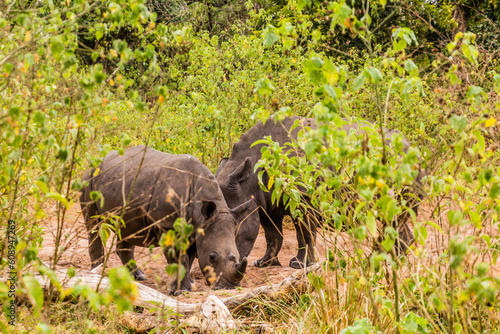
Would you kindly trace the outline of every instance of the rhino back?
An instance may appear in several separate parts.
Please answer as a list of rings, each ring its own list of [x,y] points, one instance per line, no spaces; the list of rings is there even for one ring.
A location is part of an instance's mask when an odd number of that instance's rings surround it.
[[[148,225],[161,219],[162,227],[169,228],[180,214],[184,214],[187,219],[191,218],[189,204],[211,196],[218,200],[222,195],[210,170],[194,157],[187,155],[173,155],[142,146],[137,146],[126,150],[122,157],[115,151],[109,152],[100,167],[100,172],[93,180],[93,190],[100,190],[105,200],[104,205],[100,210],[101,213],[120,210],[127,201],[127,209],[123,220],[140,219],[142,223]],[[204,180],[213,180],[213,182],[204,182]]]

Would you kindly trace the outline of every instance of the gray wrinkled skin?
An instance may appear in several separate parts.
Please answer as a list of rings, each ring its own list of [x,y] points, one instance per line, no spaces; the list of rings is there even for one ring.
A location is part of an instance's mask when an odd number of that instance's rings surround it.
[[[94,216],[122,215],[125,226],[120,226],[121,240],[117,242],[116,251],[123,264],[127,264],[137,280],[146,280],[144,273],[134,265],[130,265],[129,261],[134,259],[134,247],[158,246],[161,235],[171,229],[177,217],[185,217],[186,221],[194,226],[194,231],[190,238],[190,245],[186,255],[182,256],[181,261],[187,272],[178,289],[177,282],[172,282],[171,293],[191,290],[191,279],[189,272],[193,261],[196,256],[208,282],[211,274],[217,278],[215,288],[230,288],[239,284],[246,268],[246,258],[240,256],[235,244],[235,216],[248,208],[250,202],[232,210],[228,208],[218,184],[210,170],[194,157],[187,155],[172,155],[141,146],[126,149],[122,157],[115,151],[110,152],[99,167],[97,175],[95,169],[88,170],[82,178],[89,183],[82,190],[81,205],[89,238],[89,254],[94,268],[103,262],[104,250],[102,242],[97,231],[104,218],[94,218]],[[104,199],[104,206],[91,200],[90,195],[91,191],[100,191]],[[177,255],[165,254],[169,263],[178,263]],[[125,201],[129,204],[123,209]],[[213,268],[210,274],[209,267]]]
[[[291,141],[288,132],[296,120],[301,120],[301,125],[292,131],[291,136],[295,140],[299,131],[305,127],[316,128],[314,119],[294,116],[277,123],[270,119],[265,124],[259,122],[242,135],[239,141],[235,143],[230,157],[222,160],[215,175],[229,207],[235,207],[248,200],[253,196],[254,200],[250,209],[237,218],[238,222],[236,242],[241,257],[246,256],[250,253],[259,231],[259,223],[264,228],[267,247],[265,255],[261,258],[255,261],[254,265],[262,267],[281,265],[277,257],[283,243],[282,224],[284,216],[291,213],[282,205],[278,207],[271,202],[272,188],[269,192],[265,192],[259,187],[257,175],[258,171],[254,172],[254,167],[260,158],[262,144],[251,146],[255,141],[270,136],[282,146],[286,143]],[[302,224],[298,220],[294,220],[299,249],[297,256],[290,261],[290,267],[299,268],[315,263],[314,248],[317,227],[313,219],[306,219]],[[397,221],[404,221],[399,228],[399,245],[398,252],[404,251],[414,240],[413,234],[406,223],[408,215]],[[359,129],[358,123],[343,125],[343,130]],[[390,144],[390,139],[398,130],[386,131],[386,142]],[[403,137],[403,142],[406,152],[411,144]],[[263,181],[265,185],[268,181],[268,176],[264,172]]]

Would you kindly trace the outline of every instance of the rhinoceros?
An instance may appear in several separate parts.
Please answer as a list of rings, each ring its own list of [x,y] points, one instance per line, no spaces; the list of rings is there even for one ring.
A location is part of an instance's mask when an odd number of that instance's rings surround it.
[[[234,145],[230,157],[222,159],[216,173],[216,178],[221,188],[229,207],[236,207],[254,197],[251,207],[237,219],[240,223],[237,229],[236,243],[241,256],[248,256],[258,235],[259,223],[264,229],[267,247],[265,255],[254,262],[255,266],[261,267],[281,265],[277,257],[283,243],[282,222],[285,215],[290,215],[290,211],[283,205],[278,206],[272,202],[272,187],[268,193],[260,188],[257,175],[258,171],[254,171],[255,165],[261,157],[261,149],[264,144],[252,145],[255,141],[271,135],[273,141],[277,142],[282,146],[293,139],[297,139],[298,131],[307,127],[313,129],[317,128],[314,119],[294,116],[279,122],[268,120],[264,125],[261,121],[248,130]],[[298,220],[294,220],[299,251],[297,255],[290,260],[290,267],[298,269],[315,262],[314,247],[316,232],[316,224],[311,222],[316,219],[306,219],[306,222],[299,223]],[[403,222],[399,227],[399,238],[397,252],[404,251],[414,240],[413,234],[406,224],[408,214],[404,212]],[[362,131],[358,123],[352,123],[343,125],[343,130],[347,132],[351,129]],[[386,131],[386,142],[389,143],[393,135],[400,132],[396,130]],[[289,130],[297,119],[301,122],[301,126],[294,128],[289,135]],[[409,142],[403,137],[404,152],[410,147]],[[266,185],[270,178],[264,172],[263,181]],[[371,125],[366,120],[364,125]],[[413,206],[414,211],[417,206]]]
[[[105,216],[117,215],[122,217],[124,223],[120,228],[120,237],[116,247],[116,251],[123,264],[128,266],[136,280],[146,280],[145,274],[133,263],[135,246],[145,247],[158,246],[162,233],[172,229],[177,218],[184,217],[187,223],[194,225],[194,231],[189,238],[189,244],[186,254],[182,255],[181,261],[186,269],[186,274],[180,283],[179,291],[175,280],[170,289],[171,293],[190,290],[192,280],[189,273],[193,260],[197,257],[201,268],[209,285],[215,280],[214,288],[231,288],[237,286],[242,279],[247,265],[246,257],[240,257],[235,242],[235,218],[250,207],[250,201],[239,206],[229,209],[219,186],[210,170],[197,159],[189,155],[174,155],[162,152],[143,146],[137,146],[125,150],[122,156],[116,150],[108,153],[98,168],[88,170],[82,178],[85,184],[80,201],[89,237],[89,252],[93,269],[103,262],[104,250],[103,243],[97,231]],[[165,252],[168,263],[177,263],[179,259],[176,252]],[[103,199],[91,200],[91,192],[100,191]]]

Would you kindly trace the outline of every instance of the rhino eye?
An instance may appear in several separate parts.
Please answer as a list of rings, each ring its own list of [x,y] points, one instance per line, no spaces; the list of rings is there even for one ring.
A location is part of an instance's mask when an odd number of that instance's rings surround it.
[[[215,261],[217,257],[217,253],[213,252],[215,253],[211,253],[209,256],[209,259],[211,263],[215,262]]]

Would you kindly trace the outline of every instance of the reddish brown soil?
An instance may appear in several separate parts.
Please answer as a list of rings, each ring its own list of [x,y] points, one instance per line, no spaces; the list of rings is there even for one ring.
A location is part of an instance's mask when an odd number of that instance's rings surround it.
[[[209,292],[221,297],[245,293],[259,286],[278,283],[286,277],[291,275],[296,270],[289,267],[289,260],[297,254],[297,243],[294,229],[290,223],[285,223],[283,247],[278,257],[283,267],[256,268],[249,264],[240,288],[231,290],[223,290],[211,291],[204,279],[196,260],[190,273],[194,280],[193,291],[178,297],[181,301],[190,302],[204,301]],[[63,254],[57,266],[67,268],[72,266],[77,269],[90,270],[90,262],[87,246],[87,236],[78,202],[68,211],[63,231],[62,244],[64,248]],[[136,247],[135,255],[138,265],[146,274],[149,279],[142,283],[166,294],[171,279],[165,271],[167,263],[159,248],[153,250],[152,255],[147,248]],[[413,269],[408,268],[408,274],[411,275],[411,271],[435,265],[447,247],[447,240],[444,234],[438,233],[436,229],[428,225],[428,236],[425,246],[418,245],[418,250],[409,252],[410,263],[414,263]],[[318,231],[316,255],[319,260],[324,260],[326,248],[335,248],[335,244],[345,257],[352,256],[353,246],[345,233],[338,234]],[[51,262],[54,255],[55,245],[55,233],[57,229],[57,217],[55,208],[46,210],[49,216],[44,223],[45,233],[43,248],[39,254],[42,261]],[[498,228],[488,227],[478,230],[469,225],[464,227],[453,227],[452,236],[457,234],[463,236],[486,233],[493,237],[498,235]],[[249,263],[263,256],[266,249],[264,234],[262,230],[249,257]],[[432,220],[428,204],[422,204],[417,221],[422,222]],[[116,267],[122,264],[113,250],[110,258],[109,267]],[[475,265],[474,255],[464,267],[472,271]],[[500,270],[500,262],[490,268],[490,274],[498,274]],[[370,252],[369,246],[364,247],[366,254]],[[446,210],[442,214],[446,218]],[[489,258],[482,261],[490,262]],[[417,263],[426,264],[422,267]],[[440,226],[445,230],[445,226]]]
[[[297,254],[297,243],[294,228],[284,228],[284,242],[279,257],[282,267],[257,268],[250,264],[265,254],[266,244],[262,228],[249,258],[249,264],[240,288],[231,290],[223,290],[211,291],[216,295],[221,297],[244,293],[262,285],[277,284],[297,270],[289,268],[289,260]],[[90,270],[90,259],[88,253],[88,246],[87,235],[78,202],[69,210],[63,232],[62,243],[64,250],[62,257],[58,262],[57,268],[68,268],[72,266],[77,269]],[[148,280],[142,283],[166,294],[172,278],[165,272],[166,260],[162,254],[161,249],[156,247],[150,255],[148,248],[135,247],[135,255],[138,265],[145,273]],[[45,234],[42,248],[39,253],[40,258],[47,263],[51,263],[54,255],[55,247],[55,233],[57,229],[57,219],[54,210],[48,210],[50,217],[44,222]],[[193,291],[178,297],[184,302],[204,300],[210,290],[204,279],[196,259],[190,272],[194,280]],[[324,259],[325,241],[322,237],[318,235],[317,246],[317,256],[320,260]],[[121,261],[113,250],[110,257],[109,267],[116,267],[121,265]]]

